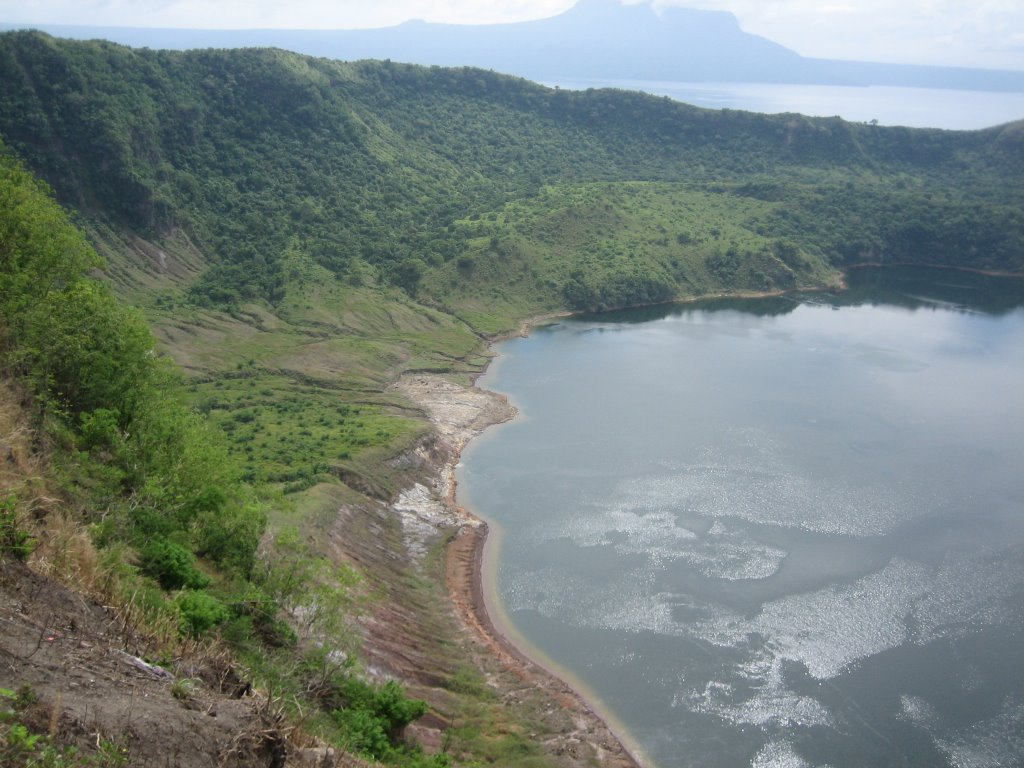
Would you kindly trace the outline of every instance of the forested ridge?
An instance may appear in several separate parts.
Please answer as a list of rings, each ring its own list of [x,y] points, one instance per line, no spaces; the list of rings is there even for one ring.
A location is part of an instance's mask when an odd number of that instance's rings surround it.
[[[795,245],[819,265],[835,266],[870,253],[874,258],[1012,269],[1021,267],[1020,173],[1024,170],[1024,127],[1018,124],[976,133],[886,128],[828,119],[704,110],[641,94],[603,90],[570,93],[479,70],[426,68],[383,62],[342,63],[267,49],[173,52],[134,50],[108,43],[59,41],[34,32],[4,35],[0,71],[4,81],[0,134],[67,202],[124,228],[158,237],[180,226],[194,236],[213,268],[192,290],[193,298],[223,305],[239,299],[279,300],[281,260],[290,243],[338,276],[359,276],[365,268],[414,292],[426,270],[442,270],[462,256],[492,259],[476,239],[514,237],[500,222],[502,209],[511,201],[537,201],[544,188],[600,182],[660,182],[711,198],[724,194],[769,203],[761,220],[743,226],[768,241]],[[790,287],[770,277],[748,286],[743,276],[723,270],[706,285],[691,286],[669,275],[656,287],[659,299],[717,288]],[[678,241],[672,256],[697,263],[740,244],[715,237],[702,246]],[[544,301],[564,304],[569,277],[534,266],[537,287],[554,280],[554,294]],[[620,282],[619,267],[592,258],[588,270],[596,281]],[[685,230],[685,222],[664,222],[671,238]],[[499,222],[488,229],[476,221],[496,216]],[[652,297],[621,295],[626,304]],[[588,260],[578,251],[569,260]]]
[[[1024,122],[976,132],[888,128],[799,116],[710,111],[635,93],[610,90],[569,92],[479,70],[313,59],[274,49],[172,52],[60,40],[30,31],[0,35],[0,352],[8,378],[3,380],[31,424],[31,449],[48,468],[37,478],[0,467],[0,548],[4,559],[35,562],[51,560],[53,505],[70,511],[85,543],[80,550],[101,564],[81,581],[95,598],[154,628],[158,663],[172,661],[197,642],[231,653],[234,673],[279,703],[264,733],[277,740],[282,722],[300,722],[304,736],[400,766],[578,764],[540,741],[562,727],[521,703],[511,707],[473,665],[458,642],[444,596],[444,548],[451,531],[437,537],[422,562],[410,563],[404,528],[383,510],[414,483],[426,483],[440,451],[426,416],[392,386],[409,372],[442,373],[466,382],[487,365],[485,341],[536,314],[608,308],[727,293],[838,286],[842,267],[865,261],[1024,272]],[[402,729],[429,709],[394,683],[375,683],[360,658],[400,671],[434,711],[435,732],[444,732],[427,753],[402,739]],[[31,765],[48,741],[27,731],[12,751],[24,696],[0,686],[4,758]],[[394,648],[398,615],[409,646]]]

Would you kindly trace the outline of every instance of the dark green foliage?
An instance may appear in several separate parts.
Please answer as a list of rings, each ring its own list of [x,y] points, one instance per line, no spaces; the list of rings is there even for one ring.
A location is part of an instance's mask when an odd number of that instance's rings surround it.
[[[106,287],[86,278],[87,272],[101,263],[81,234],[69,222],[67,214],[47,199],[46,189],[11,161],[0,158],[0,318],[6,328],[6,363],[27,378],[38,395],[68,414],[81,414],[100,408],[119,414],[118,420],[129,418],[153,365],[151,335],[137,313],[118,304]]]
[[[1021,204],[1010,199],[984,202],[976,199],[963,199],[955,189],[933,190],[925,194],[886,186],[873,188],[870,195],[846,187],[822,186],[814,189],[794,188],[787,204],[779,210],[777,223],[795,238],[816,240],[844,265],[867,262],[886,263],[922,263],[1010,271],[1024,271],[1024,250],[1021,237],[1024,221]],[[822,220],[830,224],[827,229],[821,227]]]
[[[59,291],[51,291],[21,316],[21,344],[17,353],[11,356],[12,362],[27,372],[36,389],[54,400],[56,406],[73,415],[100,409],[121,414],[122,423],[128,421],[138,411],[139,401],[149,385],[147,378],[153,373],[153,338],[137,312],[119,305],[106,287],[92,281],[80,280]]]
[[[12,494],[0,499],[0,560],[9,556],[15,559],[23,561],[31,554],[37,544],[35,540],[19,519],[16,499]]]
[[[662,275],[645,274],[637,270],[629,272],[618,272],[602,276],[599,282],[592,276],[579,271],[572,273],[563,287],[563,293],[567,306],[576,310],[603,310],[669,301],[680,293],[678,287],[670,277]]]
[[[120,427],[120,415],[117,410],[109,408],[98,408],[93,411],[80,414],[79,421],[80,447],[85,450],[101,450],[119,454],[124,450],[126,438]]]
[[[155,371],[152,337],[138,313],[119,304],[105,286],[87,277],[87,271],[101,263],[62,210],[46,197],[46,189],[10,160],[0,156],[0,319],[6,330],[5,361],[27,380],[36,394],[62,413],[76,415],[103,409],[108,417],[114,413],[122,424],[137,412],[140,397],[146,397]]]
[[[376,759],[383,759],[392,746],[385,730],[385,721],[368,709],[360,708],[343,709],[334,711],[333,716],[343,734],[342,738],[346,748],[357,754]]]
[[[422,259],[410,257],[402,260],[395,268],[392,280],[394,283],[408,292],[411,296],[415,296],[424,272],[426,269],[426,265]]]
[[[209,631],[229,618],[231,614],[228,608],[217,598],[204,591],[187,590],[178,595],[175,601],[180,617],[182,632],[194,637],[198,637]]]
[[[100,262],[60,208],[47,197],[46,190],[8,158],[0,157],[0,310],[0,353],[7,368],[19,375],[36,398],[40,420],[50,424],[71,447],[59,457],[68,487],[107,511],[98,532],[102,542],[126,541],[139,547],[142,570],[167,589],[206,587],[211,581],[196,566],[197,555],[229,572],[248,574],[266,518],[251,488],[241,481],[241,468],[227,454],[222,436],[182,404],[179,382],[153,352],[153,338],[138,312],[122,306],[106,286],[91,278],[87,272]],[[189,633],[198,634],[224,619],[220,610],[205,593],[196,593],[178,606]],[[0,540],[5,549],[24,559],[31,550],[31,540],[17,524],[13,506],[5,504],[0,513]]]
[[[296,246],[320,265],[358,286],[375,273],[423,299],[430,273],[455,260],[460,276],[478,274],[482,255],[464,221],[482,221],[514,200],[535,200],[547,187],[588,182],[658,181],[693,185],[708,191],[726,181],[733,194],[780,207],[779,217],[761,222],[766,235],[789,239],[815,258],[845,263],[866,250],[925,263],[938,257],[967,266],[1021,268],[1024,223],[1019,216],[1024,158],[1020,124],[973,132],[886,128],[826,119],[699,109],[664,99],[614,90],[560,91],[480,70],[427,68],[383,62],[342,63],[271,50],[138,51],[107,43],[63,41],[24,31],[0,36],[0,134],[72,204],[153,238],[183,227],[211,259],[210,269],[187,289],[194,302],[232,308],[251,300],[282,301],[285,253]],[[528,292],[558,297],[577,307],[611,306],[691,293],[694,286],[677,274],[652,274],[643,266],[580,282],[565,273],[551,289],[526,283]],[[725,260],[718,269],[735,282],[705,288],[786,288],[786,277],[760,267],[735,269]],[[670,238],[689,248],[694,234],[673,228]]]
[[[319,709],[329,714],[338,730],[336,740],[349,750],[373,759],[403,765],[445,767],[448,763],[443,756],[436,762],[420,753],[419,749],[403,743],[403,734],[407,725],[426,714],[428,708],[425,702],[410,698],[395,680],[380,685],[369,681],[357,672],[354,659],[349,655],[339,662],[335,653],[325,646],[306,652],[302,668],[303,686]]]
[[[187,587],[191,589],[203,589],[210,585],[210,578],[197,569],[195,556],[188,549],[165,539],[158,539],[143,547],[140,557],[142,572],[156,579],[164,589],[173,590]]]
[[[717,292],[770,291],[828,283],[838,266],[868,260],[927,262],[992,269],[1024,270],[1024,126],[969,133],[880,128],[824,119],[703,110],[648,96],[609,90],[565,92],[482,71],[312,59],[276,50],[136,51],[102,42],[68,42],[29,32],[0,35],[0,137],[97,231],[162,244],[182,235],[206,259],[205,272],[153,301],[165,329],[196,304],[305,324],[303,335],[287,338],[288,349],[335,350],[336,390],[288,376],[307,361],[294,359],[257,374],[261,354],[246,348],[229,376],[216,365],[191,388],[192,412],[175,377],[152,353],[153,339],[139,317],[88,276],[100,260],[39,183],[7,159],[0,159],[0,345],[4,363],[31,386],[41,413],[60,430],[68,485],[94,501],[99,541],[139,552],[143,569],[167,589],[185,589],[174,601],[184,633],[197,636],[216,628],[254,664],[294,666],[297,635],[281,618],[281,610],[334,622],[348,609],[341,577],[313,569],[306,552],[282,546],[276,565],[264,574],[254,558],[266,519],[249,481],[272,481],[295,493],[346,471],[370,448],[393,447],[417,428],[387,410],[379,394],[402,369],[475,371],[485,363],[472,332],[504,332],[530,314],[564,308],[601,309]],[[331,714],[341,740],[369,757],[431,768],[446,766],[445,756],[425,757],[400,745],[401,730],[426,709],[391,683],[378,687],[362,680],[323,646],[320,660],[297,672],[267,674]],[[462,738],[490,762],[534,760],[538,747],[517,734],[467,733]],[[0,517],[0,537],[18,557],[30,543],[14,518]],[[142,578],[137,603],[168,608],[167,594]],[[482,699],[478,683],[455,680],[452,688]],[[338,395],[361,403],[338,412]],[[257,319],[259,333],[286,347]]]
[[[421,717],[427,712],[427,705],[422,701],[408,698],[402,688],[394,681],[389,681],[375,691],[374,695],[368,703],[369,707],[387,723],[389,734],[396,738],[408,724]]]
[[[382,760],[392,756],[404,729],[408,724],[421,717],[428,711],[424,701],[410,699],[396,682],[390,681],[381,686],[374,686],[355,676],[348,676],[340,681],[335,692],[337,703],[332,715],[343,732],[343,737],[349,749],[375,759]]]
[[[0,247],[0,305],[12,328],[21,328],[23,313],[52,292],[67,288],[90,269],[100,266],[101,262],[80,231],[69,225],[68,216],[59,206],[43,203],[49,197],[49,188],[6,158],[0,165]],[[0,144],[0,154],[4,154],[5,148]]]
[[[63,484],[86,509],[103,510],[93,518],[97,539],[118,576],[132,585],[132,605],[147,616],[177,615],[181,633],[197,638],[224,625],[226,636],[241,649],[255,645],[258,653],[292,653],[299,640],[295,630],[281,617],[279,600],[304,609],[303,620],[334,629],[345,621],[346,591],[356,576],[345,569],[314,569],[323,582],[295,584],[290,576],[253,574],[257,547],[265,527],[265,512],[253,489],[242,480],[243,469],[228,452],[222,435],[204,415],[187,409],[179,379],[153,351],[153,340],[139,313],[122,305],[107,287],[89,274],[100,262],[62,210],[47,195],[46,190],[7,156],[0,155],[0,351],[5,367],[18,375],[37,400],[36,416],[60,438],[57,456]],[[400,757],[410,764],[442,768],[448,761],[427,759],[398,745],[402,728],[425,711],[425,704],[409,699],[394,682],[377,689],[351,677],[338,701],[354,718],[344,737],[365,753]],[[319,426],[325,431],[344,421],[352,439],[369,443],[371,432],[381,442],[396,430],[397,419],[369,409],[340,405],[332,398],[333,417]],[[25,559],[34,544],[20,523],[13,498],[0,504],[0,546],[4,554]],[[425,264],[412,258],[397,262],[404,288],[414,293]],[[260,426],[256,411],[240,411],[231,420],[240,429]],[[317,215],[305,205],[296,214],[304,220]],[[139,212],[127,205],[118,210],[127,217]],[[248,579],[260,578],[274,597]],[[139,569],[132,567],[132,550],[138,553]],[[183,590],[171,600],[163,590]],[[297,555],[295,568],[306,565]]]

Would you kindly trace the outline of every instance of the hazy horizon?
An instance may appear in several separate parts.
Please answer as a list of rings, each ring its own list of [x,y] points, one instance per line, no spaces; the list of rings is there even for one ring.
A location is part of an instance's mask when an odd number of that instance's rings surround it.
[[[768,3],[752,0],[638,0],[660,10],[673,6],[731,12],[744,31],[765,37],[806,57],[991,69],[1024,70],[1024,6],[999,0],[933,0],[926,4],[894,4],[881,0],[862,0],[858,3],[809,4],[802,0],[778,0]],[[212,5],[198,0],[96,0],[87,4],[76,0],[37,0],[29,5],[20,0],[0,0],[0,22],[22,26],[51,25],[197,29],[353,29],[393,26],[411,20],[467,24],[509,23],[550,17],[565,12],[576,4],[575,0],[370,0],[289,0],[225,0]],[[589,2],[611,2],[615,0],[585,0]],[[623,4],[637,4],[636,0],[624,0]]]

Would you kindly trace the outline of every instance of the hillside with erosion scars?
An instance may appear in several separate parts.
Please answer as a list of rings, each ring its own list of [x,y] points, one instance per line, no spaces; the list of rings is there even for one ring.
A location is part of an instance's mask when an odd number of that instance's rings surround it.
[[[459,522],[458,528],[447,548],[445,578],[454,610],[464,632],[472,638],[477,663],[489,670],[489,680],[509,703],[516,703],[520,698],[541,696],[553,702],[572,719],[570,730],[548,736],[544,745],[556,756],[576,761],[597,760],[599,764],[611,768],[637,768],[638,763],[614,732],[575,690],[553,673],[530,659],[501,633],[490,618],[484,596],[482,564],[488,525],[456,503],[454,471],[461,452],[468,442],[488,428],[515,418],[516,412],[504,396],[475,386],[464,386],[443,377],[416,374],[404,377],[395,386],[427,413],[434,428],[451,447],[450,457],[439,469],[433,496],[426,496],[418,485],[413,492],[404,492],[394,506],[404,516],[415,515],[415,520],[436,519],[439,507]]]

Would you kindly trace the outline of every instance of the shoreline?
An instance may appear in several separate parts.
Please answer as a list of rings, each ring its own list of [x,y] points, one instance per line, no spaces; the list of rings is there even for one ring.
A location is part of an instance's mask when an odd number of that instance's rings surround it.
[[[457,522],[457,532],[447,545],[445,555],[445,583],[458,623],[488,655],[526,684],[546,690],[556,702],[572,716],[577,730],[549,740],[587,743],[594,751],[592,758],[605,768],[652,768],[653,762],[643,757],[643,751],[594,695],[586,693],[584,685],[552,662],[537,658],[508,636],[515,631],[503,630],[504,622],[494,617],[488,605],[487,574],[487,548],[493,538],[490,525],[468,508],[458,503],[455,470],[467,445],[490,428],[512,421],[520,413],[502,394],[480,387],[478,381],[495,365],[494,345],[506,340],[527,336],[532,329],[552,321],[587,313],[564,311],[541,314],[523,321],[517,329],[489,337],[486,342],[491,359],[481,372],[472,375],[469,387],[455,383],[441,374],[406,374],[395,387],[425,412],[450,452],[438,470],[437,488],[443,505]],[[786,295],[792,290],[725,292],[659,302],[655,305],[683,304],[718,298],[765,298]],[[845,290],[844,274],[837,285],[800,290]],[[563,754],[564,747],[557,747],[556,754]],[[570,748],[569,756],[580,757]]]
[[[573,721],[574,729],[566,733],[548,735],[543,741],[557,755],[587,762],[594,760],[607,768],[651,768],[640,756],[640,749],[596,699],[580,689],[583,684],[565,679],[571,675],[536,657],[512,639],[489,606],[486,578],[488,541],[495,540],[490,524],[456,501],[457,487],[455,469],[467,444],[491,427],[511,421],[518,413],[504,395],[481,388],[477,383],[481,372],[467,388],[437,374],[410,374],[398,382],[397,389],[424,410],[449,450],[440,468],[437,487],[442,502],[457,520],[457,531],[446,547],[445,583],[457,621],[485,655],[496,661],[522,685],[543,690]],[[524,334],[537,324],[565,315],[541,316],[523,324],[519,333],[492,340],[489,344]]]
[[[512,421],[519,413],[504,395],[479,387],[479,381],[496,362],[492,346],[502,341],[528,335],[532,329],[549,322],[586,313],[564,311],[536,316],[521,323],[518,329],[487,338],[491,359],[482,372],[472,375],[469,386],[459,385],[439,374],[411,374],[403,378],[397,387],[425,411],[449,450],[442,465],[438,467],[438,489],[442,504],[456,522],[457,530],[445,549],[445,582],[452,608],[461,627],[468,632],[486,657],[496,661],[525,685],[542,689],[574,720],[577,730],[548,738],[542,742],[548,746],[558,745],[555,754],[581,758],[574,749],[566,749],[565,743],[586,744],[594,753],[589,759],[609,768],[651,768],[653,764],[601,701],[568,671],[561,668],[518,634],[499,604],[492,604],[497,597],[493,575],[488,574],[495,553],[487,551],[500,539],[500,531],[458,502],[455,470],[467,445],[491,427]],[[712,298],[764,298],[799,292],[848,290],[847,273],[855,269],[896,265],[861,263],[843,268],[835,284],[795,290],[725,292],[662,302],[656,304],[686,304]],[[1024,275],[953,266],[927,265],[934,268],[1021,279]],[[445,412],[444,403],[464,409],[460,416]],[[423,386],[409,385],[414,378]]]
[[[641,758],[642,750],[596,696],[586,691],[585,686],[572,675],[545,658],[537,658],[534,654],[544,655],[523,641],[516,643],[506,621],[495,617],[493,613],[504,614],[502,610],[492,611],[489,607],[488,572],[491,559],[488,550],[498,534],[490,525],[460,505],[459,512],[480,521],[477,525],[464,526],[448,548],[449,563],[446,572],[446,580],[457,612],[464,624],[472,627],[479,637],[485,639],[488,651],[519,676],[527,684],[538,685],[537,677],[547,678],[549,690],[561,706],[583,723],[577,722],[577,730],[586,732],[601,764],[618,768],[650,768],[651,762]]]

